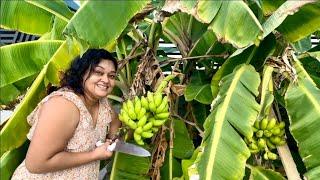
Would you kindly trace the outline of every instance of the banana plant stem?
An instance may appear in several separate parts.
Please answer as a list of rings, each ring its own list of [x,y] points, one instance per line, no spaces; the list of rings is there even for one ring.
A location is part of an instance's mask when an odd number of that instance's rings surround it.
[[[174,144],[173,146],[174,130],[173,120],[171,117],[170,122],[170,136],[169,151],[169,179],[172,180],[172,176],[173,176],[172,174],[173,170],[172,163],[173,159],[172,158],[173,154],[172,150],[173,152],[173,148]]]
[[[286,173],[288,180],[294,180],[301,179],[295,163],[292,156],[287,144],[283,144],[285,145],[279,146],[278,145],[277,150],[282,163]],[[281,122],[281,116],[277,104],[275,104],[275,108],[277,113],[277,116]],[[276,116],[274,109],[273,108],[271,113],[272,113],[275,118]]]

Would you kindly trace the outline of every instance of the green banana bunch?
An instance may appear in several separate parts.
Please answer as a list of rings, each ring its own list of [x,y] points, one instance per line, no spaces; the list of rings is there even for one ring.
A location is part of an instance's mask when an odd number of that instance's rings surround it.
[[[162,95],[162,91],[168,84],[171,79],[175,77],[174,75],[169,75],[161,82],[157,89],[155,93],[148,91],[146,97],[142,96],[140,97],[136,96],[134,99],[130,99],[123,103],[119,116],[119,120],[122,122],[134,131],[133,136],[136,143],[140,145],[144,145],[144,139],[151,138],[167,120],[170,114],[169,109],[168,97]]]
[[[263,158],[266,160],[273,160],[277,159],[277,155],[269,150],[275,149],[278,146],[282,145],[286,143],[284,135],[285,133],[285,123],[283,122],[278,123],[275,118],[269,119],[265,118],[263,119],[255,122],[252,128],[254,133],[253,137],[248,137],[244,138],[244,140],[249,148],[250,152],[254,154],[265,151]]]

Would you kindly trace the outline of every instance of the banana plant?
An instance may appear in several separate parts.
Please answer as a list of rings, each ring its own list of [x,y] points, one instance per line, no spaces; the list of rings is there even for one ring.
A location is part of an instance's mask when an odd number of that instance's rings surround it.
[[[120,107],[122,101],[139,96],[146,96],[147,91],[155,91],[168,73],[176,76],[162,92],[168,96],[170,107],[170,118],[144,146],[152,152],[151,158],[143,158],[117,153],[113,157],[110,179],[279,179],[315,179],[320,176],[319,166],[320,136],[316,128],[319,124],[320,100],[320,66],[319,45],[311,48],[310,35],[319,33],[320,25],[320,3],[314,0],[304,1],[283,1],[271,2],[266,0],[252,1],[174,1],[170,0],[122,1],[81,1],[81,6],[76,12],[70,11],[63,0],[51,1],[27,0],[25,1],[1,1],[1,28],[12,29],[39,36],[39,40],[2,46],[0,56],[6,62],[1,65],[0,101],[3,106],[15,100],[18,95],[25,95],[12,116],[1,130],[1,173],[1,179],[9,179],[15,168],[24,157],[26,145],[26,134],[29,129],[26,118],[44,95],[47,87],[53,85],[58,86],[60,74],[68,67],[71,60],[89,48],[104,48],[114,53],[119,61],[119,74],[115,90],[109,99],[115,100],[115,106]],[[281,132],[274,132],[268,135],[267,127],[278,127],[281,123]],[[174,58],[169,55],[177,50],[182,57]],[[277,133],[281,133],[281,143],[274,141]],[[176,47],[164,47],[161,42],[173,44]],[[259,142],[258,149],[253,148],[253,141]],[[133,142],[129,133],[126,138]],[[124,125],[124,129],[131,129]]]

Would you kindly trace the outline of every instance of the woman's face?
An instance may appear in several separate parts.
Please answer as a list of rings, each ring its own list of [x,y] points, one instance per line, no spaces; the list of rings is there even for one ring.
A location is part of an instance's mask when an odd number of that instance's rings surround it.
[[[109,60],[104,59],[100,61],[100,62],[93,70],[89,77],[89,70],[85,73],[84,78],[83,86],[85,95],[89,96],[92,98],[99,99],[105,97],[109,94],[111,93],[115,84],[116,72],[113,62]]]

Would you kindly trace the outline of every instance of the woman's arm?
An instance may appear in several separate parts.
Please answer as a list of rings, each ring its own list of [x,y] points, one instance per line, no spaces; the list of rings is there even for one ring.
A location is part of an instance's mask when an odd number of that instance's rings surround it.
[[[110,130],[109,130],[107,138],[110,139],[114,140],[115,137],[116,139],[117,132],[118,130],[121,126],[121,122],[118,118],[118,116],[114,109],[112,108],[114,107],[111,107],[112,111],[111,114],[112,120],[110,124]]]
[[[38,122],[30,144],[26,158],[26,168],[32,173],[46,173],[65,169],[85,164],[97,160],[106,159],[112,156],[112,152],[105,151],[109,143],[107,142],[101,146],[90,152],[82,152],[76,153],[64,151],[70,138],[72,138],[80,118],[80,114],[78,108],[71,102],[62,97],[54,97],[41,106]]]

